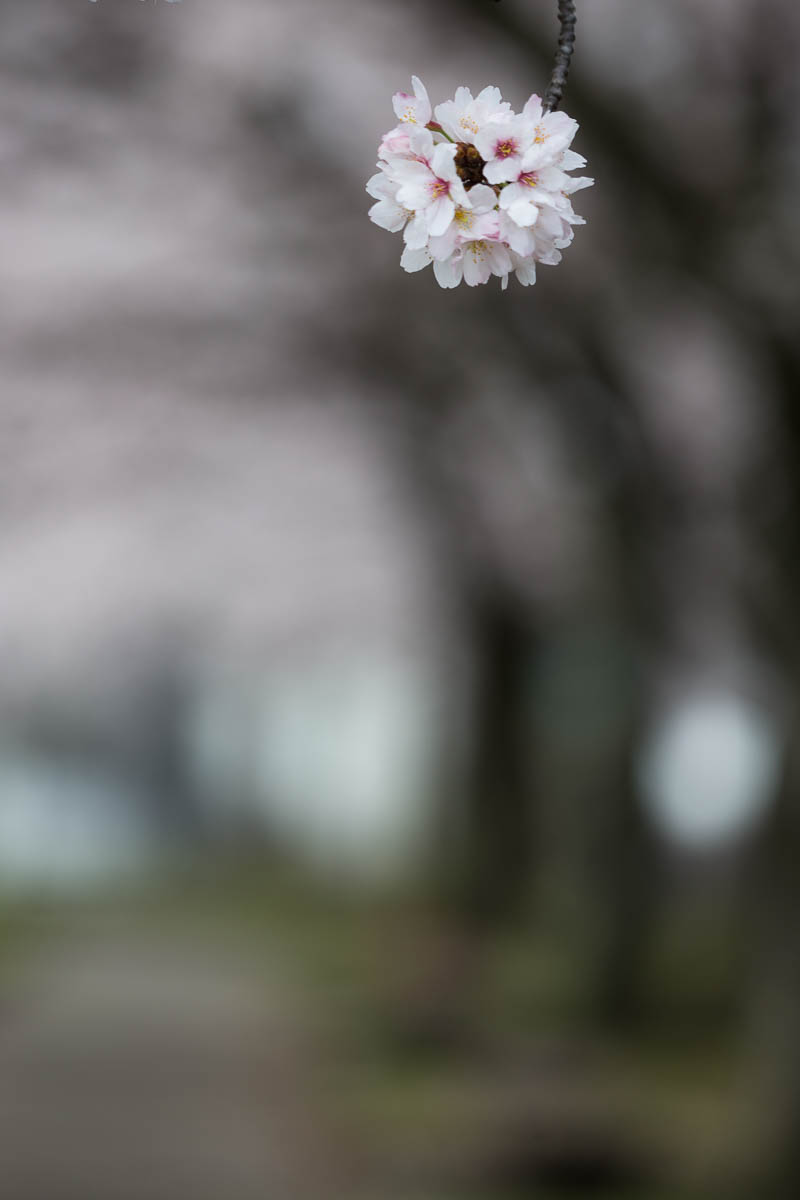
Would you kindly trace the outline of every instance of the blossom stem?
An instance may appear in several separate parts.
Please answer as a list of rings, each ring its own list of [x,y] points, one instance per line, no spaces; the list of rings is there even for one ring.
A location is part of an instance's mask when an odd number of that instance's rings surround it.
[[[555,64],[550,84],[544,100],[544,111],[549,112],[557,109],[563,97],[575,44],[577,15],[574,0],[558,0],[558,14],[561,27]]]
[[[426,128],[445,137],[450,142],[455,144],[455,139],[449,136],[440,125],[432,121],[427,124]]]

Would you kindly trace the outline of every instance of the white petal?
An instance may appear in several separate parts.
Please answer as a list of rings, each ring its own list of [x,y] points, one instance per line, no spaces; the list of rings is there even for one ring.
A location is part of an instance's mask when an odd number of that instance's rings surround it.
[[[436,199],[430,207],[426,209],[426,216],[428,228],[431,236],[438,236],[443,235],[455,216],[455,204],[449,196],[444,195]]]
[[[539,215],[539,209],[528,198],[511,205],[509,209],[509,215],[514,222],[521,227],[528,228],[535,224]]]
[[[395,183],[402,184],[426,181],[431,178],[431,172],[427,164],[416,159],[393,159],[388,165],[388,177]]]
[[[399,188],[397,195],[397,201],[399,205],[411,211],[425,210],[430,204],[430,195],[426,180],[425,182],[405,184]]]
[[[405,229],[404,236],[404,240],[407,246],[411,249],[421,249],[427,246],[428,240],[428,227],[423,213],[417,213],[409,222]]]
[[[417,103],[417,120],[419,124],[426,125],[431,120],[432,110],[427,90],[421,80],[417,76],[412,76],[412,84],[414,88],[415,96]]]
[[[476,100],[487,107],[499,108],[503,105],[502,94],[499,88],[495,86],[487,86],[478,95]]]
[[[474,142],[476,147],[485,161],[489,161],[494,157],[494,153],[497,142],[497,132],[495,128],[490,127],[480,131],[475,137]]]
[[[412,153],[418,158],[427,163],[431,162],[435,149],[435,145],[432,132],[424,127],[416,126],[411,128],[410,137],[410,148]]]
[[[533,259],[525,258],[518,261],[516,265],[516,277],[523,286],[530,286],[535,284],[536,280],[536,264]]]
[[[428,243],[428,248],[435,261],[443,261],[447,259],[452,255],[456,248],[458,236],[458,226],[454,221],[443,234],[439,236],[431,238]]]
[[[470,189],[468,194],[473,210],[477,213],[493,210],[498,205],[498,199],[496,194],[492,188],[484,184],[477,184]]]
[[[461,140],[463,131],[459,126],[459,122],[462,110],[455,105],[453,101],[448,101],[437,106],[435,112],[436,121],[440,124],[446,133],[457,141]]]
[[[577,169],[581,169],[587,165],[586,159],[581,155],[570,149],[566,149],[558,165],[563,171],[569,171]]]
[[[403,269],[410,273],[416,272],[424,269],[432,262],[431,257],[426,249],[413,249],[406,247],[401,258],[401,265]]]
[[[449,181],[458,178],[454,162],[456,151],[456,146],[445,142],[436,146],[430,161],[431,169],[437,177]]]
[[[386,199],[380,199],[369,211],[369,217],[378,226],[391,232],[399,232],[407,222],[407,213],[391,201]]]
[[[484,171],[484,176],[490,184],[498,184],[504,182],[516,182],[521,174],[521,159],[515,156],[504,159],[495,159],[487,162]]]
[[[562,190],[570,195],[580,190],[593,186],[595,182],[594,178],[584,177],[570,178]]]
[[[498,202],[500,209],[504,211],[510,209],[517,201],[528,199],[528,188],[521,184],[517,183],[512,183],[500,191]]]
[[[537,94],[533,94],[526,103],[523,110],[523,114],[527,119],[532,120],[535,124],[541,120],[543,112],[542,100]]]
[[[454,256],[449,259],[441,262],[435,261],[433,265],[435,277],[442,288],[448,289],[458,287],[463,277],[463,259],[459,256]]]
[[[464,279],[468,286],[475,286],[487,283],[491,273],[490,256],[488,248],[482,243],[468,243],[464,250]]]
[[[501,243],[489,243],[489,260],[492,273],[499,276],[507,276],[512,268],[512,261],[507,248]]]
[[[366,192],[375,199],[382,199],[386,198],[386,188],[392,186],[391,182],[382,171],[371,177],[366,184]]]

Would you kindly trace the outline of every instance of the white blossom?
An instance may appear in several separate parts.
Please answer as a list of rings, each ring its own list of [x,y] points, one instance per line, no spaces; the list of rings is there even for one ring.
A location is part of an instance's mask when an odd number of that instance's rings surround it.
[[[510,103],[503,101],[498,87],[487,87],[475,99],[468,88],[460,87],[457,91],[454,99],[438,105],[435,111],[436,120],[444,132],[456,142],[474,142],[475,138],[489,122],[500,120],[512,113]]]
[[[434,111],[423,83],[414,76],[412,93],[396,93],[393,102],[398,125],[383,136],[379,148],[378,173],[369,180],[366,189],[375,202],[368,212],[372,222],[391,232],[402,232],[404,244],[401,266],[410,273],[432,266],[437,282],[444,288],[484,284],[495,274],[506,288],[512,272],[524,287],[536,283],[536,264],[556,265],[573,239],[575,226],[585,223],[573,210],[571,197],[594,180],[569,174],[586,166],[586,160],[570,148],[579,125],[564,113],[545,112],[539,96],[531,96],[520,115],[513,112],[496,87],[486,87],[474,98],[469,88],[459,87],[453,100],[438,105]]]
[[[432,110],[426,88],[416,76],[411,79],[415,95],[399,92],[393,97],[393,104],[396,116],[400,122],[414,125],[425,126],[431,121]]]

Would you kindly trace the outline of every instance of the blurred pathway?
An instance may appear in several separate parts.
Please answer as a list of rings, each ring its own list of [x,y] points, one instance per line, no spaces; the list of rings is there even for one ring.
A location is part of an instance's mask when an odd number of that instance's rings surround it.
[[[3,1195],[16,1200],[242,1200],[330,1195],[330,1158],[317,1152],[320,1130],[306,1106],[296,1036],[269,997],[269,988],[246,963],[223,947],[105,929],[61,942],[44,953],[0,993],[0,1137]]]

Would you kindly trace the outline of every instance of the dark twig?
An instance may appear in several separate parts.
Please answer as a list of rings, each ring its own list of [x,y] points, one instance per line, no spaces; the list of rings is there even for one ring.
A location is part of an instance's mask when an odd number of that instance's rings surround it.
[[[544,107],[546,112],[557,109],[563,97],[575,44],[577,15],[574,0],[558,0],[558,13],[561,26],[558,49],[550,86],[545,96]]]

